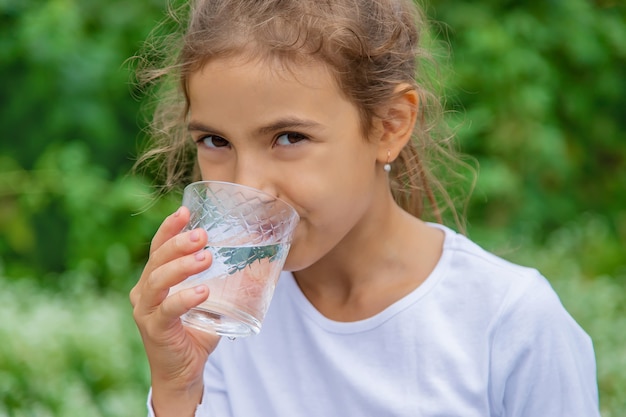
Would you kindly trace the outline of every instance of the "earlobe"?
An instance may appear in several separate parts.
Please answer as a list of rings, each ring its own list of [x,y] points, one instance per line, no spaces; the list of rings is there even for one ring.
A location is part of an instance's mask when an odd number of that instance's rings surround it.
[[[391,172],[391,153],[389,149],[387,152],[387,161],[383,167],[383,170],[388,173]]]
[[[396,89],[396,97],[384,108],[383,117],[381,121],[382,133],[380,137],[378,158],[381,163],[388,163],[390,158],[393,161],[411,138],[416,121],[419,103],[419,97],[415,88],[407,84],[401,84]]]

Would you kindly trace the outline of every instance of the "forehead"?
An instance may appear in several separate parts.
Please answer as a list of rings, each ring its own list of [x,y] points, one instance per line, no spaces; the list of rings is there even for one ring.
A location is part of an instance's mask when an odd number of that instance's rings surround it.
[[[287,114],[300,118],[314,119],[324,123],[340,114],[351,120],[358,119],[358,111],[351,101],[346,98],[339,88],[331,72],[324,64],[317,62],[286,66],[266,61],[252,60],[240,57],[231,57],[210,60],[199,70],[191,74],[188,80],[188,91],[191,119],[207,119],[214,123],[228,123],[235,116],[239,116],[239,123],[265,123],[270,120],[282,117]]]
[[[328,95],[333,93],[346,99],[332,71],[324,63],[314,60],[301,60],[297,61],[268,57],[259,58],[240,55],[217,58],[205,62],[203,66],[190,74],[187,80],[187,92],[190,99],[199,93],[222,89],[222,87],[237,88],[247,88],[251,91],[267,90],[269,92],[284,90],[302,93],[306,91],[324,93]],[[268,99],[272,96],[268,94]]]
[[[323,89],[327,92],[332,91],[340,100],[349,102],[356,110],[359,115],[359,123],[363,135],[367,136],[369,132],[369,118],[368,114],[353,97],[341,88],[341,77],[333,67],[322,60],[309,55],[275,54],[265,51],[261,48],[255,50],[249,44],[245,49],[231,50],[228,54],[211,58],[206,60],[186,77],[184,84],[186,96],[191,107],[195,98],[192,89],[196,89],[200,78],[204,79],[204,85],[210,84],[209,80],[214,79],[213,85],[217,85],[216,75],[235,71],[241,73],[243,68],[249,70],[253,69],[257,76],[264,76],[258,83],[269,83],[274,84],[289,83],[294,87],[299,86],[310,90]],[[242,78],[242,82],[252,74],[248,72]]]
[[[304,85],[310,85],[320,81],[324,78],[342,93],[335,70],[321,60],[301,54],[297,55],[291,54],[280,54],[269,52],[263,52],[262,48],[255,50],[248,45],[244,50],[235,50],[226,55],[214,57],[206,60],[187,77],[188,83],[195,74],[234,68],[253,68],[255,72],[275,81],[297,81]]]

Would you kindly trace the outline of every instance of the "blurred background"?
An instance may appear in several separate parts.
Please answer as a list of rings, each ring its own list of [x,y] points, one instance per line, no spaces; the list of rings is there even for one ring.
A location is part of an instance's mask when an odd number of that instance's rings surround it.
[[[149,179],[129,172],[142,142],[144,119],[126,60],[138,51],[142,41],[165,13],[165,0],[0,0],[0,416],[143,416],[150,376],[127,296],[145,261],[150,238],[163,218],[178,206],[178,194],[154,201]],[[457,130],[460,149],[476,158],[481,169],[467,212],[469,236],[488,249],[519,263],[535,266],[547,276],[571,314],[594,339],[598,365],[601,409],[604,417],[626,416],[626,8],[621,0],[473,1],[431,0],[426,11],[437,22],[438,38],[450,42],[450,50],[439,44],[437,54],[443,63],[441,78],[446,93],[450,124]]]

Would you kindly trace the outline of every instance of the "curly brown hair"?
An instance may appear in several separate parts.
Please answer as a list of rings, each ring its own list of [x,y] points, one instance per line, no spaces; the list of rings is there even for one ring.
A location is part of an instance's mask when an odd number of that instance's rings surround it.
[[[152,33],[140,58],[137,73],[140,85],[157,88],[149,126],[150,146],[139,158],[138,165],[147,164],[155,168],[165,191],[199,178],[195,157],[195,149],[186,128],[189,106],[187,87],[189,76],[211,60],[241,54],[251,59],[270,60],[296,72],[296,66],[312,59],[326,64],[332,71],[340,88],[359,110],[363,133],[366,138],[378,109],[398,94],[397,86],[403,84],[418,92],[420,102],[417,121],[412,140],[403,148],[390,173],[392,193],[399,205],[414,216],[440,222],[446,208],[459,228],[463,227],[445,183],[456,171],[451,167],[464,165],[452,146],[452,135],[448,133],[442,120],[442,105],[430,81],[434,62],[428,50],[420,45],[427,34],[427,21],[422,10],[411,0],[193,0],[175,10],[170,8],[169,18]]]

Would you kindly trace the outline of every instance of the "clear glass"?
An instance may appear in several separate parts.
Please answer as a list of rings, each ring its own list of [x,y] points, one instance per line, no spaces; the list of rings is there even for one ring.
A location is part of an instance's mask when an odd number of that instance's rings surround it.
[[[183,195],[183,203],[191,212],[190,221],[182,231],[203,228],[208,233],[208,245],[204,247],[214,255],[212,265],[206,270],[190,277],[170,290],[170,294],[201,284],[207,285],[211,291],[208,300],[181,316],[183,324],[205,331],[233,338],[247,336],[259,333],[279,276],[290,248],[292,235],[300,218],[294,208],[283,201],[259,190],[237,184],[213,181],[199,181],[186,186]]]

